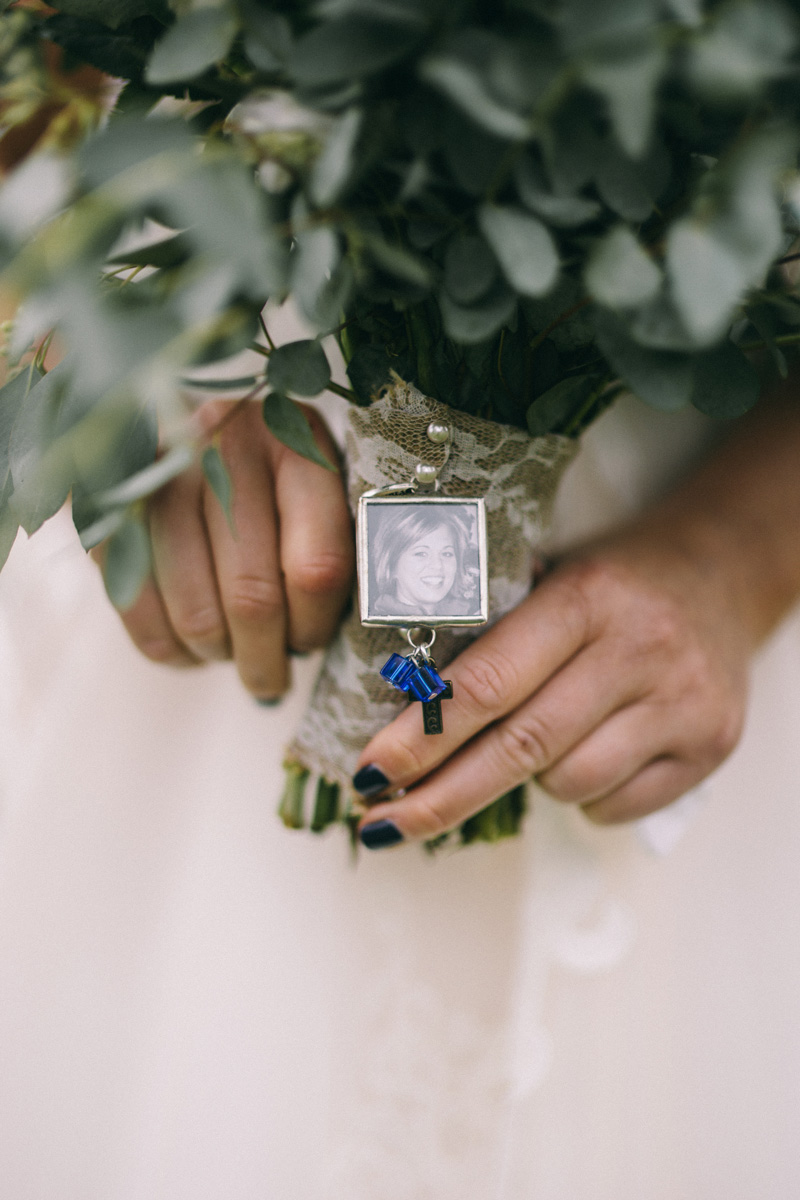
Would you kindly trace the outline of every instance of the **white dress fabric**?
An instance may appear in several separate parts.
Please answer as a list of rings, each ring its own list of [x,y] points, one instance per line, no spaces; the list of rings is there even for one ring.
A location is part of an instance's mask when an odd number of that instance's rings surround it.
[[[297,662],[295,690],[278,711],[258,708],[225,664],[182,673],[152,666],[133,651],[63,513],[30,541],[19,540],[0,581],[0,1190],[6,1200],[777,1200],[800,1195],[800,738],[800,615],[786,621],[756,664],[748,725],[741,745],[704,790],[633,828],[595,829],[576,812],[537,794],[522,839],[430,857],[415,845],[352,858],[343,831],[289,833],[275,817],[283,747],[302,709],[319,660]],[[699,420],[657,416],[631,401],[618,406],[592,430],[560,496],[556,534],[561,544],[619,520],[666,480],[704,434]]]

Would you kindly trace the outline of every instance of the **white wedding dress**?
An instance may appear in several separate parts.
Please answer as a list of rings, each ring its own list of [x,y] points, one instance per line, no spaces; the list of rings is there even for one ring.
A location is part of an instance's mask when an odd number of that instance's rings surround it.
[[[786,621],[756,664],[748,726],[738,749],[700,793],[632,828],[595,829],[580,814],[537,794],[523,839],[430,858],[416,845],[352,858],[343,832],[287,832],[275,817],[283,746],[304,705],[318,659],[297,663],[295,689],[280,710],[261,710],[244,694],[227,664],[180,674],[148,664],[130,646],[63,514],[31,540],[19,540],[0,579],[0,1190],[1,1200],[789,1200],[800,1193],[800,615]],[[619,405],[592,430],[558,500],[557,541],[618,521],[672,473],[702,435],[699,419],[658,416],[632,401]]]

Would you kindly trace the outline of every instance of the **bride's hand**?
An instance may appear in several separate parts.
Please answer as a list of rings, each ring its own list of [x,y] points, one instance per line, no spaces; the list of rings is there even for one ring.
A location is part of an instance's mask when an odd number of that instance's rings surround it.
[[[429,838],[453,827],[502,794],[533,776],[552,797],[582,806],[589,817],[603,823],[630,820],[667,804],[707,776],[735,746],[742,728],[752,641],[729,580],[667,535],[644,526],[596,544],[559,565],[522,604],[472,644],[445,671],[453,683],[453,698],[443,705],[445,734],[425,737],[418,705],[413,704],[366,747],[354,784],[370,798],[388,789],[410,788],[407,796],[375,805],[362,822],[362,839],[375,848],[407,838]]]
[[[265,703],[277,699],[289,685],[288,651],[303,652],[325,645],[332,637],[350,593],[354,566],[354,548],[351,521],[341,477],[297,455],[269,434],[257,404],[247,404],[222,426],[218,444],[233,484],[234,537],[221,506],[197,467],[163,488],[151,501],[149,515],[154,573],[134,605],[120,615],[130,636],[142,653],[154,661],[182,665],[233,657],[245,686]],[[323,421],[313,409],[305,407],[318,446],[331,461],[337,461],[338,452]],[[231,407],[230,401],[206,403],[197,415],[206,430],[216,425]]]
[[[354,784],[370,800],[405,787],[409,795],[375,805],[361,823],[362,840],[374,848],[409,838],[430,837],[453,827],[508,790],[535,775],[544,789],[557,798],[583,806],[588,815],[601,823],[629,820],[668,804],[706,776],[734,748],[743,725],[749,661],[755,648],[800,598],[800,555],[796,549],[800,517],[800,411],[795,374],[738,423],[723,444],[668,497],[626,529],[569,557],[516,609],[478,639],[447,668],[455,696],[443,705],[445,734],[425,737],[418,705],[412,705],[365,748]]]

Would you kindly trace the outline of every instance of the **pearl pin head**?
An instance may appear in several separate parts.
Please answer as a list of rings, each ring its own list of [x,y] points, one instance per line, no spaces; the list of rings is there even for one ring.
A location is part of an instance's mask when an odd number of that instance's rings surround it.
[[[442,422],[434,420],[430,422],[427,428],[427,435],[430,441],[436,444],[443,444],[449,442],[451,435],[451,431],[449,426]]]

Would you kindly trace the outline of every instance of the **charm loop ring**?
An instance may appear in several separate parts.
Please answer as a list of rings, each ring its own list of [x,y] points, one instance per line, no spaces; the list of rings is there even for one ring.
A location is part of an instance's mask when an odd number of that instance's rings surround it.
[[[415,626],[404,631],[409,644],[415,653],[420,653],[426,660],[429,656],[429,652],[436,639],[436,630],[423,626]]]

